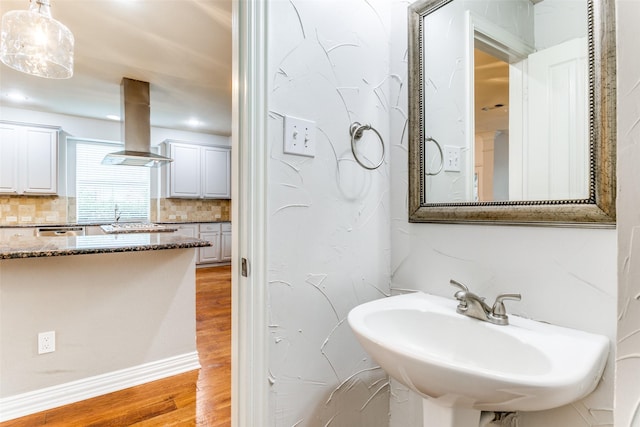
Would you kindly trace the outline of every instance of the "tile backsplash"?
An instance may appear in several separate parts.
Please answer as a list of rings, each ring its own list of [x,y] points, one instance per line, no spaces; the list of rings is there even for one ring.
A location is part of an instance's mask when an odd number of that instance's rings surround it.
[[[67,198],[55,196],[2,196],[0,199],[0,225],[50,224],[58,224],[68,222],[68,207]]]
[[[157,207],[156,211],[151,213],[151,220],[161,222],[180,222],[184,221],[195,222],[218,221],[230,221],[231,213],[231,200],[212,200],[168,199],[164,198],[160,199],[152,200],[152,206]]]
[[[0,225],[58,224],[71,223],[75,222],[75,198],[71,198],[55,196],[0,196]],[[219,221],[230,221],[231,213],[231,200],[198,200],[176,199],[151,199],[151,221],[162,222],[196,222]]]

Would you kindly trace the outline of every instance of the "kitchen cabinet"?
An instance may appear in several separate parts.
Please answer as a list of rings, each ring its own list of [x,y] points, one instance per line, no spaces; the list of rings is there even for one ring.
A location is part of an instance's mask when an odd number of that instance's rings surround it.
[[[59,127],[35,126],[29,126],[11,123],[0,122],[0,193],[6,194],[45,195],[57,194],[58,140]]]
[[[205,223],[199,224],[199,238],[211,242],[212,246],[200,248],[198,264],[215,263],[227,263],[231,261],[231,223],[227,222],[221,223]]]
[[[4,228],[4,227],[0,229],[0,237],[4,240],[9,240],[13,238],[35,236],[35,228],[29,227],[18,227]]]
[[[174,233],[187,237],[197,238],[210,242],[212,246],[199,248],[196,263],[199,264],[204,264],[227,263],[231,261],[231,223],[227,222],[221,223],[171,224],[171,226],[179,229]]]
[[[187,237],[198,238],[199,232],[198,224],[171,224],[171,226],[177,228],[176,234]]]
[[[163,171],[167,197],[182,198],[227,199],[231,197],[230,174],[231,156],[230,147],[224,146],[208,146],[170,140],[166,140],[162,144],[163,154],[174,159]]]
[[[199,238],[210,242],[212,246],[200,248],[198,261],[200,264],[205,263],[216,263],[221,261],[221,252],[220,248],[221,238],[220,223],[206,223],[199,225]]]
[[[230,262],[232,258],[232,238],[231,223],[221,223],[221,261],[226,262]]]

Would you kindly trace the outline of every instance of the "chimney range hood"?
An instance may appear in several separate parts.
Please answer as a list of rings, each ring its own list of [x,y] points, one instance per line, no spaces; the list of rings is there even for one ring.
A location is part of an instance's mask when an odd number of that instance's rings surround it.
[[[125,150],[107,154],[101,162],[106,165],[121,165],[155,167],[161,166],[174,160],[167,157],[152,153],[150,149],[150,106],[149,83],[127,78],[123,78],[121,83],[123,120],[123,133]]]

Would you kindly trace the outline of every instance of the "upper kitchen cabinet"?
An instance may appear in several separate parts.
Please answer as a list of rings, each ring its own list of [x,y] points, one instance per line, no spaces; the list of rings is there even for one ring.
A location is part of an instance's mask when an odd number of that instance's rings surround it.
[[[172,158],[173,162],[166,166],[163,171],[167,197],[182,198],[229,199],[231,195],[230,175],[231,155],[230,147],[222,146],[208,146],[169,140],[162,142],[163,154]]]
[[[58,140],[59,127],[29,126],[12,123],[0,122],[0,194],[50,195],[57,194]]]

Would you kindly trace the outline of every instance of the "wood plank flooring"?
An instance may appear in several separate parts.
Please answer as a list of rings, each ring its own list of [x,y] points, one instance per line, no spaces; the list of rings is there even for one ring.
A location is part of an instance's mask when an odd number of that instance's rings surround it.
[[[0,427],[33,427],[37,426],[60,427],[179,426],[224,427],[231,426],[231,267],[199,268],[196,273],[196,298],[197,344],[202,369],[128,389],[2,423]]]

